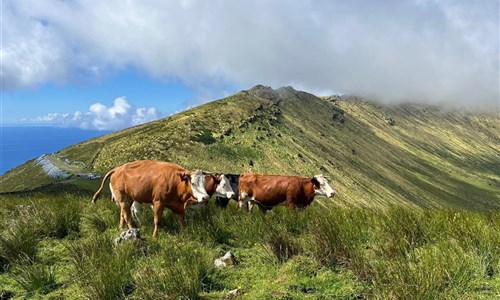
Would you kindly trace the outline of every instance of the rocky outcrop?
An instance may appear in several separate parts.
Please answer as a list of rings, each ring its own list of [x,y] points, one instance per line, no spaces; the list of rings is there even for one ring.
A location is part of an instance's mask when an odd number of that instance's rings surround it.
[[[114,244],[116,245],[128,240],[142,240],[142,238],[140,234],[140,230],[136,228],[132,228],[122,232],[119,237],[114,240]]]
[[[247,91],[251,94],[260,98],[267,99],[278,104],[285,101],[291,101],[299,99],[302,100],[307,100],[312,98],[317,99],[315,95],[305,92],[295,90],[292,86],[281,87],[277,89],[274,89],[268,86],[257,85]]]
[[[333,113],[332,115],[332,119],[335,121],[339,121],[337,122],[344,123],[345,121],[345,111],[340,108],[334,107]]]
[[[390,117],[388,117],[385,119],[388,125],[390,126],[394,126],[396,125],[396,121],[392,118]]]
[[[237,262],[236,258],[232,252],[228,251],[225,255],[219,258],[215,259],[214,264],[216,267],[221,268],[227,267],[229,266],[233,266],[237,264]]]

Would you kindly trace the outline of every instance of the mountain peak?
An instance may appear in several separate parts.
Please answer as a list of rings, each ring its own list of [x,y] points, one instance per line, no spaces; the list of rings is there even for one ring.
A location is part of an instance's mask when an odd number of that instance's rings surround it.
[[[317,97],[313,95],[302,91],[297,91],[291,86],[284,86],[277,89],[273,89],[272,87],[259,84],[248,90],[247,92],[251,94],[260,98],[267,99],[273,101],[284,101],[294,99],[306,99],[312,97]]]
[[[256,85],[250,89],[248,91],[252,93],[267,92],[276,92],[278,93],[286,91],[286,92],[295,93],[299,91],[295,90],[292,86],[283,86],[277,89],[273,89],[272,87],[263,85],[261,84],[257,84],[259,85]]]

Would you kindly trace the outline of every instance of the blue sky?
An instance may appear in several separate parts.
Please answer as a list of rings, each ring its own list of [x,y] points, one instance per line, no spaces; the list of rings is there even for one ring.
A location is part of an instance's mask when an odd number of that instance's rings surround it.
[[[192,102],[196,102],[196,96],[191,88],[180,81],[166,81],[152,78],[148,75],[136,70],[125,70],[109,75],[103,79],[85,83],[81,82],[60,84],[49,82],[37,86],[5,92],[3,96],[3,124],[10,124],[22,123],[23,124],[44,123],[34,120],[38,117],[57,112],[61,113],[86,112],[91,104],[100,103],[106,106],[112,106],[114,99],[125,96],[128,102],[143,107],[155,107],[163,115],[168,115],[184,109]],[[24,104],[21,109],[20,103]]]
[[[497,0],[474,1],[421,0],[355,1],[321,1],[257,0],[244,2],[223,0],[213,1],[190,0],[168,1],[76,0],[70,1],[48,0],[2,0],[2,73],[2,105],[1,120],[3,124],[50,124],[91,129],[115,130],[152,120],[261,84],[277,87],[288,85],[316,94],[349,93],[368,97],[384,102],[397,103],[407,101],[428,103],[473,109],[499,109],[499,4]]]

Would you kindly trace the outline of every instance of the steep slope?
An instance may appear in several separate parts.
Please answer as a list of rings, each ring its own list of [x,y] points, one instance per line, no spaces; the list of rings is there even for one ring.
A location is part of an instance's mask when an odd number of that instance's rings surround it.
[[[158,159],[178,163],[188,168],[200,168],[228,173],[255,172],[310,176],[321,173],[329,176],[340,195],[334,200],[349,205],[355,204],[373,206],[394,203],[423,206],[448,206],[479,210],[500,208],[500,146],[498,134],[498,120],[495,115],[478,115],[447,111],[437,107],[413,105],[386,106],[370,103],[354,97],[319,97],[287,87],[274,90],[268,87],[257,86],[224,99],[206,104],[158,121],[131,128],[63,149],[59,153],[71,159],[85,162],[96,172],[103,174],[115,166],[137,159]],[[51,181],[26,180],[38,168],[30,162],[0,177],[1,191],[11,191],[34,187]]]

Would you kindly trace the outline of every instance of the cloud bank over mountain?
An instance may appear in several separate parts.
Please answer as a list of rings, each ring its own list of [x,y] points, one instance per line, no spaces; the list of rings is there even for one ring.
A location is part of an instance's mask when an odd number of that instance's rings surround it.
[[[51,124],[64,127],[76,127],[84,129],[109,130],[118,130],[156,120],[164,116],[155,107],[143,108],[135,108],[127,101],[125,97],[118,97],[113,102],[113,106],[107,107],[100,103],[94,103],[89,107],[89,111],[85,112],[77,111],[73,113],[50,113],[28,121],[41,124]]]
[[[433,103],[452,103],[459,106],[497,106],[499,97],[499,4],[497,0],[475,1],[418,0],[410,1],[271,1],[258,0],[250,2],[185,0],[177,1],[101,1],[93,0],[57,1],[16,0],[3,2],[3,85],[6,90],[24,89],[48,82],[64,83],[108,76],[110,72],[131,66],[144,71],[152,77],[167,80],[181,80],[190,86],[205,91],[231,85],[246,88],[258,83],[279,87],[289,85],[318,94],[351,93],[392,101],[412,100]]]

